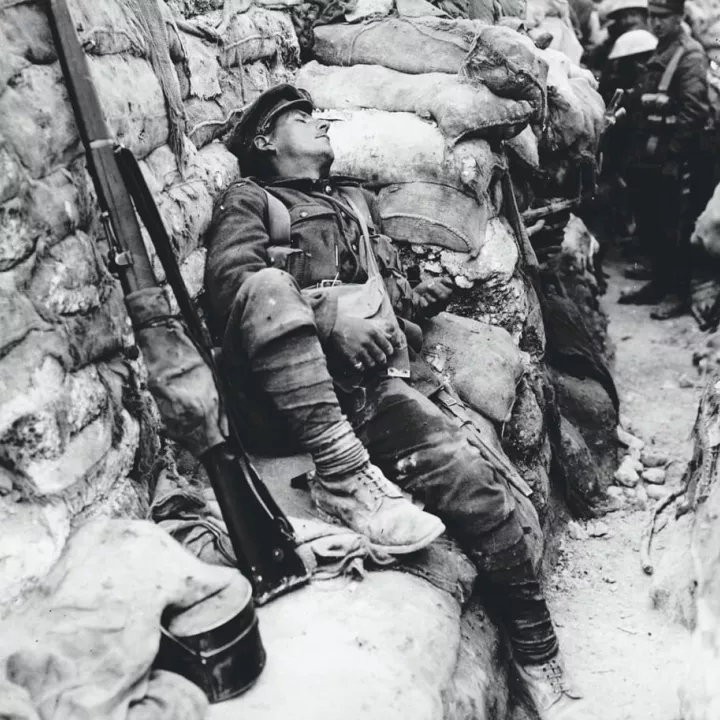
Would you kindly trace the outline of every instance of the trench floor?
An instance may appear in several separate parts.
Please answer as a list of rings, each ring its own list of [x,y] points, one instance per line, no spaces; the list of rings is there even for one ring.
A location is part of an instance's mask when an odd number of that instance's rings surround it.
[[[651,510],[621,509],[602,518],[609,528],[608,536],[578,540],[568,534],[562,538],[558,564],[546,584],[567,664],[589,706],[586,720],[679,720],[679,689],[683,680],[691,632],[663,610],[653,609],[650,593],[652,579],[642,572],[639,553],[640,539]],[[649,308],[617,305],[618,293],[637,284],[622,277],[620,265],[610,265],[611,279],[603,303],[610,320],[609,332],[616,349],[615,376],[621,398],[621,416],[625,428],[677,461],[687,462],[692,450],[690,436],[701,392],[700,382],[692,364],[692,351],[701,344],[703,336],[690,316],[660,323],[649,319]],[[661,551],[673,526],[657,534],[655,544]]]

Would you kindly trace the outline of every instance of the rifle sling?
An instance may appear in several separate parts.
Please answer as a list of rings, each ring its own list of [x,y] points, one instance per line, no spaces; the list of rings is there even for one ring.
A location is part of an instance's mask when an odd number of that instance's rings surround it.
[[[126,187],[132,198],[139,216],[149,235],[162,266],[169,284],[176,298],[180,312],[196,345],[206,356],[209,352],[210,343],[203,325],[188,291],[178,265],[171,243],[156,205],[135,157],[129,149],[123,146],[115,146],[115,157]]]

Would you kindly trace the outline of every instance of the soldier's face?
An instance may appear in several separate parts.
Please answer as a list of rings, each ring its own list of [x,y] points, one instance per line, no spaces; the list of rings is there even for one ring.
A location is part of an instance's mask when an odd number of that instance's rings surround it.
[[[676,14],[664,15],[660,15],[649,12],[649,27],[652,33],[660,40],[661,40],[676,33],[679,29],[681,24],[682,17]]]
[[[328,134],[329,122],[316,119],[305,111],[293,109],[281,116],[276,122],[271,134],[271,140],[276,157],[293,158],[314,158],[323,163],[332,162],[334,155]]]

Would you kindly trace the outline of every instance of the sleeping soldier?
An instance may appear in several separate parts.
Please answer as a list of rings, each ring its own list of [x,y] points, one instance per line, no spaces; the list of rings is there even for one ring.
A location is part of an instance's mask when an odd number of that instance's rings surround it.
[[[412,288],[404,276],[393,244],[377,232],[382,227],[369,195],[353,179],[329,175],[334,157],[325,121],[312,118],[313,104],[308,95],[287,84],[265,91],[244,113],[229,142],[244,175],[254,175],[230,186],[218,200],[209,232],[206,282],[211,318],[222,344],[222,357],[235,394],[251,417],[243,431],[250,449],[278,454],[290,447],[311,454],[317,472],[309,490],[319,513],[341,522],[391,553],[402,554],[423,548],[448,528],[472,558],[510,636],[519,669],[528,682],[543,718],[580,718],[583,705],[564,675],[554,629],[509,488],[501,476],[431,400],[439,385],[408,344],[419,349],[423,337],[417,324],[443,310],[451,295],[451,285],[438,279]],[[424,505],[424,512],[405,497],[399,487]]]

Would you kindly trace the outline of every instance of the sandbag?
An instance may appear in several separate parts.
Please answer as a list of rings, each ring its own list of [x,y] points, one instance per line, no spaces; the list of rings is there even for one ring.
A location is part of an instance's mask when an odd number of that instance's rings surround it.
[[[481,203],[487,202],[488,188],[497,168],[504,168],[504,159],[494,153],[487,142],[480,139],[463,141],[450,148],[438,128],[413,114],[405,113],[392,113],[374,110],[362,110],[351,112],[326,112],[324,116],[335,120],[330,124],[329,134],[335,153],[334,172],[360,177],[370,185],[382,187],[390,184],[417,181],[436,181],[471,194]]]
[[[524,373],[522,354],[515,345],[509,333],[498,327],[444,312],[428,322],[424,330],[424,346],[430,356],[440,353],[444,358],[442,373],[449,378],[453,387],[461,399],[490,420],[503,423],[509,419],[516,394],[516,387]]]
[[[412,182],[389,185],[378,194],[378,204],[385,232],[397,241],[412,243],[416,245],[435,245],[476,256],[484,239],[491,209],[489,203],[480,204],[475,197],[443,184],[422,182]]]
[[[508,27],[500,26],[481,26],[460,71],[461,77],[472,84],[482,83],[498,96],[529,101],[541,117],[544,116],[548,67],[529,38]]]
[[[395,18],[359,25],[344,25],[334,24],[315,28],[314,57],[325,65],[350,66],[360,64],[379,65],[402,72],[416,74],[433,72],[454,73],[458,72],[482,24],[476,21],[464,20],[447,20],[435,18]]]
[[[42,177],[60,165],[66,165],[81,152],[75,121],[67,97],[61,70],[57,64],[44,66],[34,65],[26,69],[12,86],[7,87],[0,97],[0,123],[7,141],[32,177]],[[164,99],[159,82],[147,61],[129,56],[114,55],[106,57],[90,58],[91,71],[108,125],[118,141],[127,146],[139,157],[143,157],[167,141],[169,132]]]
[[[472,284],[477,283],[481,285],[489,284],[495,286],[508,283],[514,274],[519,258],[517,242],[508,221],[503,216],[495,216],[488,221],[479,251],[476,255],[445,249],[440,252],[440,262],[445,271],[457,281],[459,277]]]
[[[537,137],[531,127],[527,127],[516,136],[507,140],[505,144],[508,151],[524,165],[529,170],[537,172],[540,168],[538,141]]]
[[[284,64],[295,65],[299,64],[299,47],[297,37],[289,14],[260,8],[251,8],[246,12],[232,14],[227,20],[222,11],[214,11],[195,18],[196,22],[205,26],[217,27],[222,41],[218,54],[220,64],[226,68],[237,67],[260,60],[268,60],[278,57]]]
[[[553,36],[549,47],[563,53],[574,63],[579,64],[583,54],[584,50],[574,31],[570,22],[564,20],[559,17],[553,17],[547,16],[537,26],[534,32],[541,33],[549,33]]]
[[[509,137],[520,131],[533,115],[533,107],[527,102],[497,97],[482,84],[470,85],[440,73],[413,75],[402,73],[379,66],[363,65],[345,68],[323,66],[313,61],[302,68],[296,81],[298,86],[309,91],[317,107],[325,109],[359,109],[370,108],[389,111],[406,111],[434,119],[445,136],[454,141],[469,135],[481,137]]]
[[[191,145],[187,149],[187,160],[182,176],[178,170],[176,160],[168,145],[161,147],[140,163],[146,181],[153,194],[166,229],[171,238],[178,260],[183,261],[201,242],[201,238],[209,226],[215,199],[224,188],[237,179],[239,172],[236,158],[220,143],[212,143],[198,152]],[[156,276],[164,280],[164,272],[155,255],[154,249],[149,249]]]
[[[720,258],[720,185],[718,185],[715,190],[705,209],[698,218],[691,239],[691,243],[698,246],[702,246],[711,256]]]

